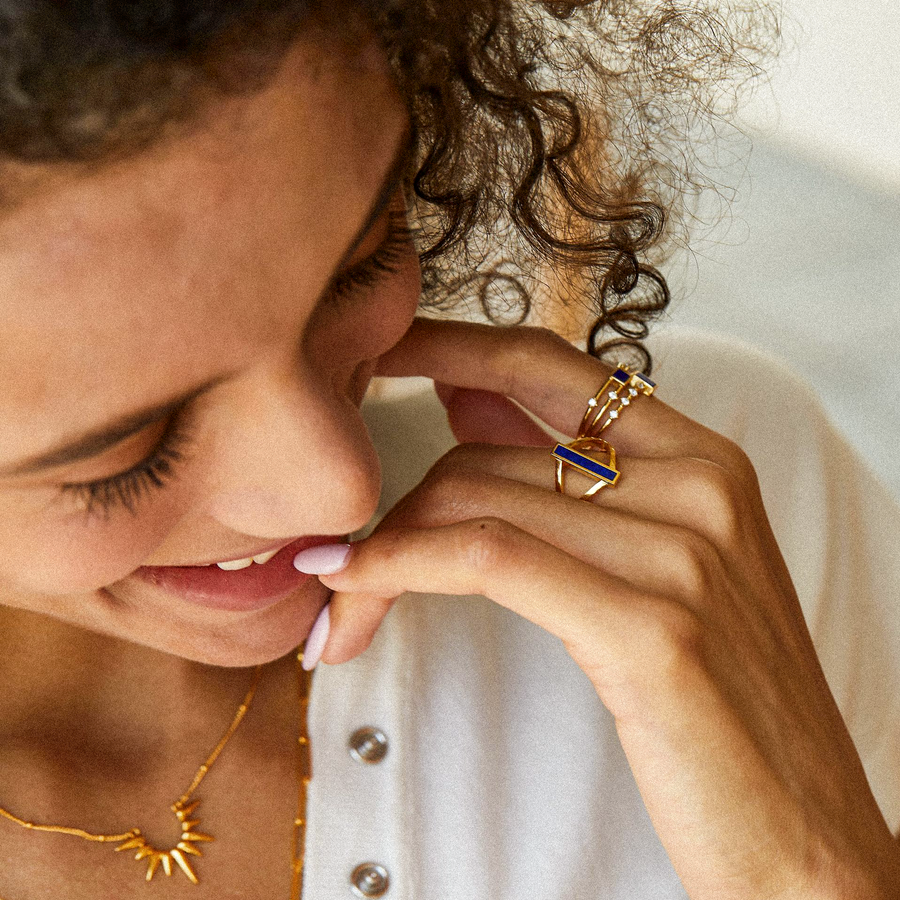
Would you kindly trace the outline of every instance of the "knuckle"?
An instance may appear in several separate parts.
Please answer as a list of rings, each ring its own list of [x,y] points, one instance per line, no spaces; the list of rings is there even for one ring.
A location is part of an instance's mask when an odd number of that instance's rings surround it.
[[[717,458],[720,465],[734,476],[738,483],[754,486],[758,483],[755,469],[750,459],[742,448],[732,440],[721,435],[717,435]]]
[[[518,341],[516,342],[519,352],[529,356],[539,353],[551,352],[562,347],[569,347],[568,342],[553,330],[540,326],[525,326],[517,330]]]
[[[509,329],[512,339],[500,342],[499,349],[498,369],[506,373],[506,380],[501,390],[508,395],[513,394],[520,373],[527,370],[535,365],[535,360],[558,354],[564,348],[571,351],[571,347],[565,339],[550,329],[539,326],[518,326]]]
[[[435,513],[442,516],[460,517],[463,512],[480,508],[486,499],[485,475],[473,470],[458,469],[448,472],[438,479],[430,480],[424,490],[428,507]]]
[[[607,685],[607,702],[618,723],[626,726],[630,720],[644,723],[648,715],[670,715],[670,698],[696,682],[697,676],[707,674],[705,628],[701,617],[689,607],[658,595],[643,595],[629,603],[628,614],[621,623],[623,652],[615,654],[614,664],[601,674]]]
[[[719,555],[715,548],[706,537],[689,529],[675,528],[672,532],[668,546],[669,562],[669,575],[679,595],[685,597],[701,597],[709,593],[713,580],[712,575],[713,567],[719,563]]]
[[[480,445],[468,443],[461,443],[455,445],[446,452],[433,464],[426,477],[430,479],[447,476],[458,471],[472,468]]]
[[[422,528],[439,526],[477,515],[485,503],[484,476],[474,471],[462,469],[451,469],[441,472],[432,472],[392,510],[387,518],[395,526]]]
[[[692,463],[689,477],[691,498],[697,520],[698,530],[718,545],[724,547],[733,547],[739,544],[743,534],[748,511],[744,490],[738,478],[730,471],[719,464],[703,460],[697,460]]]
[[[639,637],[642,649],[641,658],[644,662],[652,661],[652,666],[641,665],[641,671],[651,679],[651,689],[660,676],[677,679],[690,669],[695,669],[703,664],[705,632],[702,620],[698,613],[684,605],[665,601],[655,601],[644,611],[643,620],[639,627]]]

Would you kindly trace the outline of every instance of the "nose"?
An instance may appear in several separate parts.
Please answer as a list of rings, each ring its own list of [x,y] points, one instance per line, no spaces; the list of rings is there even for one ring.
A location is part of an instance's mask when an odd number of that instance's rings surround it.
[[[360,529],[374,514],[380,491],[380,464],[355,403],[329,381],[306,372],[267,373],[232,387],[230,395],[222,398],[211,457],[215,468],[210,472],[207,512],[221,524],[236,532],[272,539],[314,534],[341,535]]]

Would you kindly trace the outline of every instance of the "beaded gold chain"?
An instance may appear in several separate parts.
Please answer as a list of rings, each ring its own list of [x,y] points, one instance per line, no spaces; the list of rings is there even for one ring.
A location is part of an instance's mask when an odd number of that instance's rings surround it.
[[[311,746],[308,731],[308,710],[313,673],[302,668],[303,654],[301,650],[297,655],[297,679],[300,728],[298,738],[298,800],[297,815],[294,822],[292,845],[292,876],[290,900],[301,900],[305,859],[306,816],[308,786],[312,778]]]
[[[29,822],[0,807],[1,816],[28,830],[72,835],[93,842],[119,844],[114,851],[135,851],[135,860],[147,860],[146,881],[150,882],[159,868],[170,877],[177,866],[192,883],[199,884],[199,879],[187,857],[202,857],[202,851],[196,844],[215,841],[211,835],[195,830],[201,820],[194,814],[202,801],[192,797],[243,720],[255,695],[264,668],[260,664],[255,670],[250,686],[232,721],[215,747],[197,771],[189,787],[170,807],[178,821],[181,832],[179,842],[170,850],[160,850],[148,844],[140,829],[134,828],[121,834],[97,835],[78,828]],[[291,846],[291,900],[301,900],[305,857],[306,807],[308,786],[312,777],[311,756],[307,717],[312,674],[302,668],[303,653],[301,649],[296,655],[297,685],[300,726],[298,742],[298,811],[294,821]]]

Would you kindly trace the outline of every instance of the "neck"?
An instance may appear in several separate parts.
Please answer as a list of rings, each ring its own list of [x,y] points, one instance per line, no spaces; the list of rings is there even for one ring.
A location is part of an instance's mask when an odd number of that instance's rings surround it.
[[[168,757],[203,756],[211,736],[216,738],[232,719],[250,683],[253,670],[212,667],[91,632],[37,614],[8,608],[0,608],[0,735],[14,743],[80,748],[88,754],[95,750],[114,765],[116,756],[142,767],[164,767]],[[264,680],[279,671],[290,674],[291,657],[269,665]],[[290,702],[281,704],[290,715]]]
[[[187,789],[199,768],[231,724],[256,670],[219,668],[191,662],[84,630],[35,614],[0,607],[0,805],[26,821],[78,827],[97,834],[117,834],[137,826],[151,846],[169,848],[177,838],[170,804]],[[220,848],[215,867],[203,860],[204,896],[246,896],[286,894],[288,847],[296,835],[299,707],[294,653],[266,666],[250,711],[192,799],[201,800],[199,831],[213,834]],[[37,834],[0,819],[5,854],[12,862],[4,871],[4,894],[18,884],[21,896],[30,895],[39,876],[72,897],[96,896],[98,882],[103,896],[131,896],[133,883],[145,873],[122,863],[125,857],[68,836]],[[72,874],[84,872],[89,891],[79,889]]]

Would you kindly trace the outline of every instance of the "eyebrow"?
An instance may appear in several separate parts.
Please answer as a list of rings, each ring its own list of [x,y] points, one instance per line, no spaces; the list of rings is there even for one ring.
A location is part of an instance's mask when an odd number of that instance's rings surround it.
[[[0,469],[0,477],[12,477],[35,474],[97,456],[150,426],[173,416],[193,401],[228,379],[231,375],[223,375],[208,380],[200,385],[171,398],[136,411],[129,412],[40,453]],[[405,176],[412,150],[412,133],[406,128],[393,159],[382,181],[375,199],[364,220],[342,257],[337,270],[345,267],[390,202]]]

